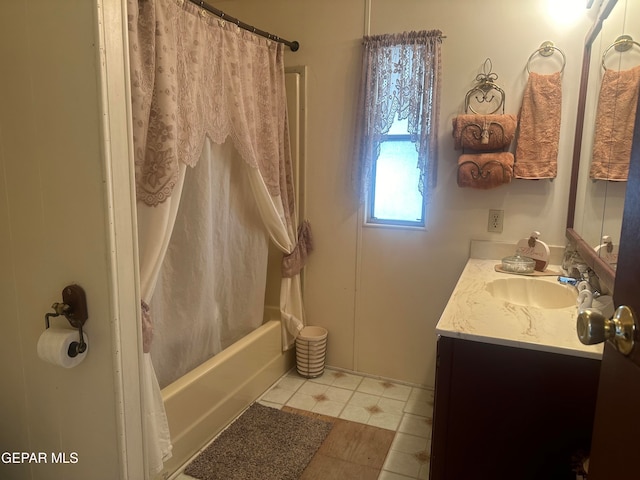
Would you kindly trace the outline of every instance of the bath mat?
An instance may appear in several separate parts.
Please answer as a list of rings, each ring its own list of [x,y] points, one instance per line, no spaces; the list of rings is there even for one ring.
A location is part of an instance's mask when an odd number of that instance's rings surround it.
[[[297,480],[332,428],[332,423],[318,419],[286,412],[254,403],[235,421],[185,469],[184,473],[200,480]]]

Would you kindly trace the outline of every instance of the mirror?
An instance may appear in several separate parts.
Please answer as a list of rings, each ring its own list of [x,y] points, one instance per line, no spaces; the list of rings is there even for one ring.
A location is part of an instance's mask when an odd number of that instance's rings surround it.
[[[595,247],[601,244],[603,235],[609,236],[614,246],[619,242],[622,216],[626,187],[619,158],[629,158],[630,153],[636,102],[630,102],[623,94],[630,89],[624,82],[640,68],[640,3],[635,0],[609,0],[603,2],[597,19],[586,37],[579,95],[567,228],[567,237],[574,241],[581,255],[598,275],[604,288],[613,291],[615,271],[614,258],[600,259],[599,255],[608,256],[606,247],[596,253]],[[621,133],[628,133],[624,141],[620,141]],[[612,132],[616,132],[616,141],[611,141]]]

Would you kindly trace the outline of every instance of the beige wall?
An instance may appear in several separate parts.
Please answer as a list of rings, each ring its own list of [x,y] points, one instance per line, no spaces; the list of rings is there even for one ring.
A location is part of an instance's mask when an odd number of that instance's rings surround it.
[[[106,68],[112,49],[99,37],[96,2],[17,0],[0,5],[0,208],[0,302],[2,306],[0,362],[0,452],[45,452],[47,462],[13,465],[0,461],[0,478],[10,480],[123,479],[127,470],[136,478],[142,478],[139,384],[137,376],[137,335],[131,207],[131,198],[127,189],[129,172],[125,97],[109,99],[119,105],[122,137],[108,137],[116,143],[109,150],[121,160],[117,169],[107,165],[107,135],[103,133],[103,122],[115,122],[117,115],[102,106],[101,67]],[[36,355],[36,344],[44,328],[44,316],[55,302],[62,301],[62,288],[76,282],[86,290],[89,315],[85,330],[90,342],[85,362],[69,370],[44,363]],[[119,77],[120,94],[124,93],[120,4],[113,2],[101,12],[112,14],[108,36],[114,35],[119,58],[110,74]],[[108,201],[109,189],[115,176],[124,187],[117,199]],[[64,454],[68,462],[76,452],[77,463],[52,465],[51,453]],[[69,326],[64,318],[52,319],[52,326]],[[129,273],[118,270],[121,260]],[[131,408],[139,414],[126,414]],[[123,425],[131,420],[128,431]]]
[[[549,21],[540,0],[485,0],[480,10],[476,1],[428,0],[373,0],[370,6],[371,33],[438,28],[448,36],[443,45],[443,76],[439,176],[427,232],[363,227],[348,184],[360,58],[360,39],[365,32],[367,1],[255,0],[221,0],[214,4],[248,22],[302,43],[301,51],[287,54],[287,65],[308,65],[306,215],[313,224],[317,247],[305,275],[308,323],[323,325],[331,331],[328,364],[427,385],[434,383],[435,325],[467,257],[470,238],[513,241],[538,228],[549,243],[562,244],[581,44],[588,23],[585,17],[578,26],[559,26]],[[109,147],[123,161],[108,168],[102,124],[107,113],[101,107],[100,70],[109,62],[98,54],[95,2],[20,0],[2,3],[0,10],[0,214],[0,303],[2,307],[0,369],[4,385],[0,399],[0,445],[3,451],[78,452],[78,465],[0,466],[2,479],[123,478],[128,467],[132,478],[140,478],[139,417],[126,411],[139,400],[135,375],[137,345],[133,278],[130,270],[121,279],[117,264],[133,265],[128,191],[109,191],[112,174],[126,185],[129,172],[126,132]],[[517,182],[488,193],[455,187],[455,159],[450,133],[450,120],[461,111],[463,97],[488,55],[507,94],[507,111],[516,113],[525,79],[523,67],[530,53],[548,38],[567,52],[559,176],[554,182]],[[68,371],[48,366],[36,358],[35,345],[43,327],[43,317],[66,283],[81,283],[87,291],[90,317],[86,330],[91,340],[90,354],[81,366]],[[501,235],[485,232],[488,208],[505,209],[505,231]],[[102,33],[107,36],[119,26],[118,2],[102,3],[108,23]],[[110,75],[122,76],[122,52],[114,58]],[[127,99],[121,90],[108,98],[123,109]]]
[[[212,2],[219,8],[251,24],[302,44],[299,52],[287,54],[287,65],[308,65],[306,193],[307,215],[313,227],[317,247],[306,270],[305,299],[309,323],[327,327],[330,333],[327,364],[420,384],[433,385],[436,339],[434,328],[467,259],[470,239],[516,241],[535,230],[542,231],[542,239],[553,245],[563,245],[582,43],[591,21],[585,10],[575,24],[558,23],[549,15],[548,2],[540,0],[486,0],[480,3],[474,0],[382,0],[362,1],[324,0],[220,0]],[[366,12],[370,11],[370,34],[439,28],[447,38],[442,42],[443,80],[439,142],[438,177],[426,231],[363,227],[349,185],[349,177],[360,66],[360,42],[369,21]],[[545,40],[552,40],[566,53],[558,177],[553,181],[519,181],[488,192],[457,188],[454,171],[458,153],[453,148],[450,120],[463,110],[465,96],[488,56],[506,94],[506,112],[517,114],[526,80],[525,64],[531,53]],[[504,209],[504,233],[498,234],[485,232],[489,208]]]

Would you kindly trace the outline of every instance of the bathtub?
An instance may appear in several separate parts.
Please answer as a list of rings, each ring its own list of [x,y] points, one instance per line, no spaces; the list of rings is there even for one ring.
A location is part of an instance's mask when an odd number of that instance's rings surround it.
[[[282,352],[281,333],[281,322],[277,320],[270,320],[251,333],[163,389],[162,394],[167,414],[173,445],[172,458],[165,464],[164,469],[156,478],[167,479],[189,460],[240,413],[263,393],[278,379],[294,365],[293,351]]]

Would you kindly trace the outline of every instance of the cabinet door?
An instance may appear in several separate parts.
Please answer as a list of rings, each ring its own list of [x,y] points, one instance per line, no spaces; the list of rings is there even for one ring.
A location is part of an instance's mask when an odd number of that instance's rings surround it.
[[[600,361],[537,351],[441,337],[438,342],[438,355],[430,479],[435,480],[466,480],[470,479],[504,480],[575,479],[572,462],[573,457],[589,451]]]

